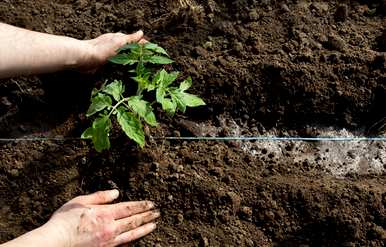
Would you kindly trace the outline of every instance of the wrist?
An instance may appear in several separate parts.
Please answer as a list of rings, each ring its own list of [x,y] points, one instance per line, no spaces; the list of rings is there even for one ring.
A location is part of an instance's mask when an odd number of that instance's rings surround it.
[[[50,224],[48,221],[47,223],[40,227],[35,229],[32,231],[28,232],[21,236],[6,243],[0,245],[0,247],[22,247],[26,246],[35,247],[45,246],[66,247],[70,246],[65,238],[65,234],[62,229],[58,228],[54,225]]]
[[[86,41],[69,38],[70,40],[66,42],[68,51],[65,62],[64,63],[65,69],[75,70],[83,68],[89,64],[89,60],[91,62],[94,55],[93,47],[88,43]]]
[[[71,240],[69,237],[71,236],[68,231],[69,230],[64,227],[64,224],[57,224],[60,222],[56,222],[52,220],[49,220],[49,221],[39,228],[38,227],[40,234],[42,234],[47,243],[51,244],[50,245],[50,246],[61,247],[70,247],[71,245]]]

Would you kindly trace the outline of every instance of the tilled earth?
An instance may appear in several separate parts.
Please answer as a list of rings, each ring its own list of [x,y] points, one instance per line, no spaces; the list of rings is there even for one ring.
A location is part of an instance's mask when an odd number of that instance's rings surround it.
[[[89,143],[81,141],[5,142],[0,145],[0,241],[6,241],[40,225],[63,203],[77,195],[103,189],[120,188],[122,200],[150,199],[156,202],[162,213],[158,230],[134,246],[384,246],[386,239],[386,168],[384,143],[284,143],[204,142],[167,141],[152,137],[179,136],[281,135],[286,136],[321,136],[328,132],[340,135],[359,134],[377,136],[384,134],[386,111],[386,1],[263,1],[243,0],[231,1],[209,0],[129,1],[61,0],[9,0],[0,2],[0,21],[34,30],[86,39],[108,32],[132,32],[142,28],[149,38],[166,48],[176,60],[175,68],[194,78],[193,92],[204,98],[209,105],[169,119],[157,111],[160,127],[148,131],[148,145],[142,151],[117,133],[113,135],[112,150],[101,154],[95,152]],[[122,79],[128,83],[127,75],[117,71],[117,67],[107,65],[95,75],[80,75],[72,71],[43,76],[3,80],[0,85],[0,138],[44,136],[77,137],[89,123],[85,116],[91,88],[106,79]]]

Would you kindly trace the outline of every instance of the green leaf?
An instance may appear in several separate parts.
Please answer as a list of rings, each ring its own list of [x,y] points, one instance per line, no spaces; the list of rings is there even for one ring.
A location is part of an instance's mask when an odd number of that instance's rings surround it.
[[[144,75],[138,75],[137,77],[133,77],[131,78],[137,82],[139,87],[142,89],[147,89],[150,83],[148,79],[148,76]]]
[[[181,98],[180,92],[181,94],[181,92],[177,90],[171,90],[169,91],[172,98],[172,102],[173,100],[174,104],[176,104],[178,109],[182,112],[185,112],[186,110],[186,105],[182,99]]]
[[[162,104],[163,101],[166,94],[165,88],[163,87],[158,87],[156,91],[156,98],[157,102]]]
[[[172,62],[175,62],[167,57],[163,56],[159,56],[155,55],[156,56],[144,57],[144,61],[149,62],[155,64],[162,64],[162,65],[174,63]]]
[[[152,43],[148,42],[150,43],[146,43],[144,46],[145,49],[148,49],[160,54],[162,54],[168,56],[169,56],[167,52],[161,47],[156,44]]]
[[[167,87],[174,82],[177,78],[179,74],[179,72],[175,72],[169,73],[164,69],[158,71],[154,77],[152,83],[153,85],[165,88]]]
[[[93,88],[91,94],[91,98],[95,96],[102,91],[103,91],[104,87],[105,88],[107,81],[107,80],[101,85],[100,89],[96,88]]]
[[[206,105],[206,103],[200,98],[198,96],[183,92],[182,93],[181,91],[179,99],[180,97],[181,101],[183,101],[186,106],[192,107],[196,107]]]
[[[177,107],[177,104],[173,101],[170,99],[166,98],[162,101],[161,105],[162,103],[162,109],[168,113],[172,115],[174,115]]]
[[[192,83],[192,81],[191,77],[189,77],[181,83],[179,87],[182,91],[186,91],[187,90],[191,87]]]
[[[152,81],[152,84],[158,86],[156,85],[160,85],[163,82],[165,77],[167,74],[166,70],[164,69],[160,70],[155,74],[155,75]]]
[[[139,60],[138,55],[133,53],[128,54],[124,53],[123,54],[119,54],[114,56],[115,57],[110,58],[109,61],[116,64],[127,65],[132,65],[138,62]]]
[[[93,135],[94,135],[94,131],[92,127],[90,127],[84,131],[81,136],[82,139],[92,139]]]
[[[153,126],[157,126],[157,124],[153,110],[149,102],[142,100],[140,96],[132,96],[127,102],[132,111],[145,120],[149,125]]]
[[[164,78],[163,83],[162,83],[164,87],[167,87],[175,81],[179,75],[179,72],[175,71],[176,72],[167,73]]]
[[[138,62],[137,66],[136,67],[136,74],[139,75],[145,74],[146,71],[148,71],[146,67],[145,67],[143,62]]]
[[[140,45],[137,43],[129,43],[119,49],[117,51],[119,52],[127,50],[138,49],[140,48]]]
[[[99,93],[101,91],[96,88],[93,88],[91,93],[91,97],[93,97]]]
[[[187,93],[183,92],[179,89],[175,89],[169,91],[171,95],[172,99],[177,105],[177,107],[180,111],[185,112],[187,106],[191,107],[195,107],[205,105],[205,103],[202,99],[197,96]]]
[[[101,152],[104,150],[109,149],[110,147],[109,132],[111,128],[111,123],[110,119],[106,116],[105,116],[97,118],[93,121],[92,127],[88,128],[82,135],[81,138],[86,139],[91,139],[93,143],[96,150],[96,151]]]
[[[151,108],[147,111],[147,112],[145,116],[144,117],[145,122],[150,125],[150,126],[155,127],[159,124],[158,123],[156,119],[155,115]]]
[[[135,117],[132,113],[128,112],[127,112],[123,107],[118,109],[117,120],[120,125],[122,129],[129,138],[133,140],[142,148],[144,147],[145,143],[145,137],[142,124],[141,123],[139,119]]]
[[[104,94],[100,93],[99,93],[91,99],[91,104],[86,114],[87,117],[94,115],[94,114],[103,110],[106,108],[108,108],[112,107],[112,99],[108,96]]]
[[[121,95],[122,95],[124,91],[124,87],[122,81],[118,80],[115,80],[115,81],[105,86],[104,90],[102,91],[112,96],[117,101],[119,101],[121,99]]]

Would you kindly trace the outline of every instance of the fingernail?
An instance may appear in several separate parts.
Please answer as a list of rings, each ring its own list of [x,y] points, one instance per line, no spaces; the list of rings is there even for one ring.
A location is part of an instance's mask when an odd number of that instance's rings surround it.
[[[157,227],[157,223],[150,223],[153,225],[151,226],[154,231]]]
[[[115,199],[119,197],[119,191],[116,189],[112,190],[110,192],[111,197]]]
[[[135,33],[138,35],[143,36],[144,34],[145,33],[141,30],[140,30]]]
[[[155,210],[154,213],[155,217],[157,217],[157,218],[161,216],[161,214],[159,210]]]

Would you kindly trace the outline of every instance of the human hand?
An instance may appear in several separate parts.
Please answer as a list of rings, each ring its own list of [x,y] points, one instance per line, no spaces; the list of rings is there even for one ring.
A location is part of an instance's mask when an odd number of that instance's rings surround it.
[[[79,70],[87,72],[93,72],[105,63],[112,57],[117,54],[117,50],[122,47],[128,43],[143,43],[147,42],[144,38],[144,34],[141,30],[137,32],[132,34],[127,35],[122,33],[110,33],[102,35],[94,39],[90,40],[83,41],[85,45],[86,52],[82,59],[80,59]]]
[[[136,202],[125,202],[114,204],[107,204],[118,198],[119,194],[117,190],[99,192],[89,195],[77,197],[64,205],[58,210],[54,214],[45,227],[54,228],[61,237],[62,247],[111,247],[120,245],[134,241],[150,233],[155,230],[156,226],[154,222],[160,215],[159,211],[154,210],[154,204],[148,201]]]

